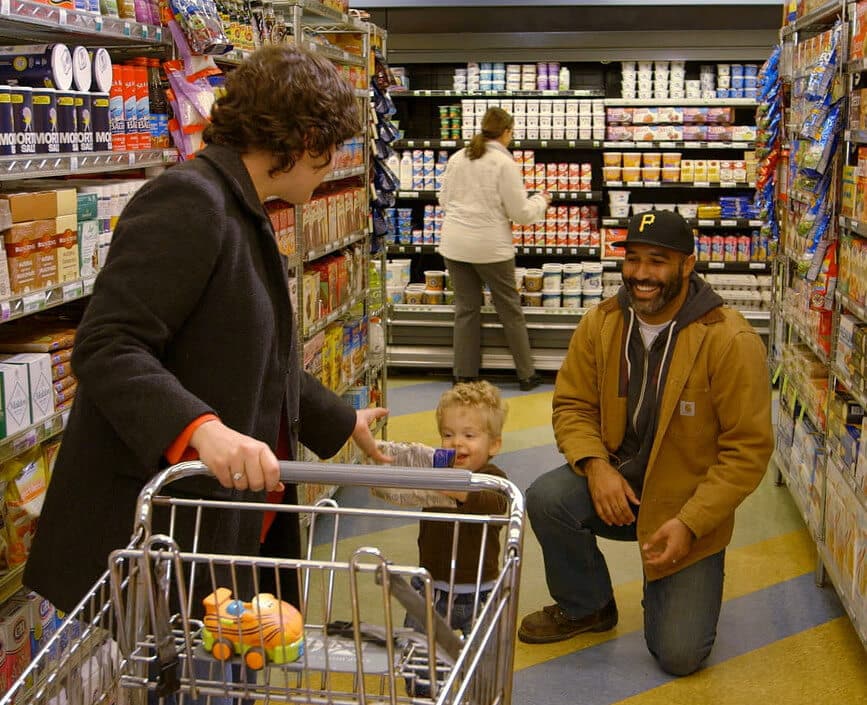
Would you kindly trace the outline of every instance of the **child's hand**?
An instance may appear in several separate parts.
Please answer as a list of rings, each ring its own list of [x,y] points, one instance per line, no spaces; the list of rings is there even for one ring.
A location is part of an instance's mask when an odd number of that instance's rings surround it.
[[[352,434],[353,441],[364,453],[377,463],[393,463],[393,458],[381,452],[371,431],[371,424],[388,415],[389,410],[380,407],[358,410],[355,428]]]

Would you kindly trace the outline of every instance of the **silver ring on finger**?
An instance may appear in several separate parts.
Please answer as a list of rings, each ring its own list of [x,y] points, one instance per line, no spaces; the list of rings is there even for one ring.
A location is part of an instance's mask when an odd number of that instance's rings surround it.
[[[239,482],[244,479],[245,475],[241,472],[236,472],[232,477],[235,482]]]

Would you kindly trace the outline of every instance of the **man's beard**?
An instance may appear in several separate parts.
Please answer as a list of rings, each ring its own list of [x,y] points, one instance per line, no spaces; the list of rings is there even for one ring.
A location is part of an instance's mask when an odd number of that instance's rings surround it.
[[[683,276],[683,260],[681,260],[676,273],[667,281],[628,279],[624,279],[625,288],[631,306],[638,315],[652,316],[659,312],[680,294],[685,283]],[[652,299],[646,300],[637,300],[633,295],[633,288],[638,285],[658,287],[658,291]]]

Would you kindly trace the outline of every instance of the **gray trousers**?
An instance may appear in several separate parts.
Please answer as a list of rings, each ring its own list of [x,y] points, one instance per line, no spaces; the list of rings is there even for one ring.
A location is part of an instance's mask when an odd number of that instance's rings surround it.
[[[455,296],[454,351],[454,377],[478,377],[481,360],[481,317],[480,310],[483,303],[482,286],[486,283],[491,292],[493,303],[503,328],[519,379],[527,379],[535,374],[526,326],[515,281],[515,263],[513,258],[502,262],[477,264],[445,259]]]

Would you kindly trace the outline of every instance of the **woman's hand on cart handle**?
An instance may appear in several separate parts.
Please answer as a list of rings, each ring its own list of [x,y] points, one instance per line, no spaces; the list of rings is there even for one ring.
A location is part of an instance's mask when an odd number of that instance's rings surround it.
[[[190,445],[199,453],[199,458],[213,473],[222,486],[229,488],[258,491],[265,489],[269,491],[283,489],[280,480],[278,460],[267,444],[233,430],[218,420],[211,420],[198,427],[190,439]]]
[[[355,443],[365,454],[378,463],[391,463],[393,458],[381,452],[377,446],[371,430],[371,425],[388,415],[389,410],[381,407],[361,409],[357,411],[356,424],[352,436]]]

